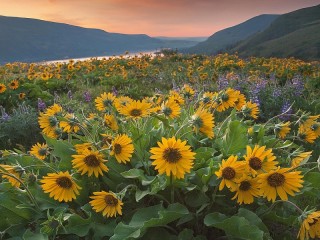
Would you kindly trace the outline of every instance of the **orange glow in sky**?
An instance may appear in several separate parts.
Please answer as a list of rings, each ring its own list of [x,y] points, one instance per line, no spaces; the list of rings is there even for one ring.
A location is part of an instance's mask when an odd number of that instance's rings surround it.
[[[262,14],[279,14],[289,12],[301,8],[320,4],[320,0],[268,0],[264,1],[258,0],[176,0],[7,0],[0,0],[0,15],[9,16],[35,18],[49,21],[65,23],[90,28],[95,28],[102,29],[109,32],[128,33],[128,34],[143,33],[152,36],[190,37],[195,36],[209,36],[219,30],[238,24],[255,16]]]

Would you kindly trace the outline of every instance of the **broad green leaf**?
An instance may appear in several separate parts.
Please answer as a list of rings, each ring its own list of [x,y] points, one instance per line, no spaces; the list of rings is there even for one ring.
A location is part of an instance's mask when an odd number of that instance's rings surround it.
[[[307,173],[304,177],[304,180],[311,183],[313,188],[318,189],[320,189],[320,173],[318,172],[311,172]]]
[[[66,233],[69,234],[75,234],[78,236],[83,237],[87,235],[93,223],[90,215],[89,218],[85,219],[79,216],[79,215],[74,214],[70,216],[68,220],[68,224],[65,227]]]
[[[248,140],[246,135],[247,131],[247,129],[245,125],[239,121],[231,121],[228,125],[226,132],[227,133],[223,136],[222,149],[225,155],[237,154],[238,153],[242,150],[246,148],[244,147],[248,144]]]
[[[52,139],[45,136],[44,137],[46,141],[49,146],[53,147],[54,150],[52,152],[53,155],[58,157],[59,158],[60,158],[59,166],[59,170],[62,171],[70,171],[68,170],[72,169],[72,155],[76,154],[75,150],[73,149],[73,145],[67,141]]]
[[[121,174],[123,177],[128,178],[138,178],[141,182],[141,184],[145,186],[150,184],[157,178],[153,176],[147,176],[145,175],[143,170],[141,169],[130,169],[129,171],[123,172]]]
[[[210,198],[203,192],[198,190],[194,190],[189,192],[188,192],[185,197],[186,204],[192,207],[196,208],[202,206],[204,204],[209,202],[210,200]]]
[[[23,239],[26,240],[47,240],[49,239],[47,235],[40,233],[35,233],[30,231],[30,229],[27,229],[25,233],[23,235]]]
[[[204,224],[207,226],[214,226],[214,225],[222,222],[227,219],[227,216],[223,214],[216,212],[212,213],[211,213],[207,215],[206,216],[204,219]]]
[[[269,232],[267,227],[266,226],[258,216],[253,212],[244,208],[240,208],[238,211],[238,212],[237,216],[246,218],[250,223],[257,226],[258,228],[266,233],[268,233]]]
[[[117,225],[114,231],[114,235],[111,238],[111,240],[118,240],[134,238],[138,238],[142,236],[148,228],[160,226],[164,226],[171,222],[176,220],[183,216],[187,215],[189,213],[186,207],[178,203],[169,205],[167,209],[163,208],[161,204],[145,208],[139,209],[133,216],[131,220],[128,225],[124,224],[121,222]]]

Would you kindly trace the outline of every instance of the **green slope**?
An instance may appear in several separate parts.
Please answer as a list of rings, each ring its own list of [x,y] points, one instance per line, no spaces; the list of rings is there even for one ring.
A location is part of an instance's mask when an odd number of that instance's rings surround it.
[[[230,52],[238,52],[240,56],[247,57],[247,56],[270,57],[295,57],[307,60],[311,60],[320,59],[320,5],[302,9],[282,15],[275,20],[267,29],[250,37],[237,45],[237,46],[230,50]]]
[[[254,34],[267,28],[279,15],[268,15],[266,14],[264,15],[257,16],[237,25],[220,31],[216,33],[211,36],[205,41],[200,43],[193,47],[187,49],[183,49],[182,52],[189,53],[212,54],[214,54],[225,49]]]

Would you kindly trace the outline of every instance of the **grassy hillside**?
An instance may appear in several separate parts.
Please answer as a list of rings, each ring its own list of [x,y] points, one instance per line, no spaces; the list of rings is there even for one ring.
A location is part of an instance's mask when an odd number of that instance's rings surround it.
[[[243,40],[252,35],[267,28],[273,20],[274,21],[279,15],[261,15],[256,17],[255,17],[235,26],[222,30],[216,33],[211,36],[205,41],[200,43],[193,47],[183,50],[183,52],[189,53],[212,54],[216,53],[225,49],[232,45],[233,45],[242,40]]]
[[[294,57],[311,60],[320,58],[320,4],[318,6],[302,9],[286,14],[282,15],[273,22],[265,31],[258,33],[242,42],[232,49],[231,52],[237,52],[242,56],[249,56],[253,55],[255,56],[272,57],[270,56],[279,57]]]

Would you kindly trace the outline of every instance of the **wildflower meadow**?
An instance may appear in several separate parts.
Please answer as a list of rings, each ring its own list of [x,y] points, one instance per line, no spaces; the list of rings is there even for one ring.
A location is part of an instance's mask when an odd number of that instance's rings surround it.
[[[222,54],[213,56],[170,54],[155,56],[143,54],[134,56],[127,56],[52,63],[12,63],[0,66],[0,208],[0,239],[109,239],[113,240],[134,239],[255,239],[320,239],[320,99],[320,62],[305,62],[297,59],[255,58],[242,59],[235,55]]]

